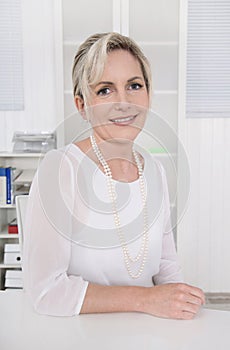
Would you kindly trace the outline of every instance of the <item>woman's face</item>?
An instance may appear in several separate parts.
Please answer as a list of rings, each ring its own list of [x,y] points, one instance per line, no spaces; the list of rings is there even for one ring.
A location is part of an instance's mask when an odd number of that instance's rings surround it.
[[[89,118],[94,131],[95,135],[101,139],[116,139],[120,141],[129,141],[134,140],[142,129],[144,125],[149,104],[149,98],[145,82],[139,61],[130,53],[124,50],[116,50],[109,53],[101,79],[96,85],[92,86],[92,94],[88,104],[89,110]]]

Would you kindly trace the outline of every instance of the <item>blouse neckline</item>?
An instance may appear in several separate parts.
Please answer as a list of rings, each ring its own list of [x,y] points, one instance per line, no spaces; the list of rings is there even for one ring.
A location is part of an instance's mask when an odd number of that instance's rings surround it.
[[[86,158],[90,164],[94,166],[102,177],[106,178],[106,176],[104,173],[90,157],[86,154],[75,144],[71,143],[69,145],[73,151],[74,154],[80,154],[81,158],[86,157]],[[143,173],[144,177],[147,172],[148,166],[148,161],[150,156],[144,149],[137,145],[135,145],[136,150],[140,153],[144,160],[144,164]],[[125,185],[126,184],[133,185],[139,182],[139,178],[136,179],[136,180],[129,182],[118,181],[118,180],[112,178],[112,181],[114,181],[114,183],[124,184]]]

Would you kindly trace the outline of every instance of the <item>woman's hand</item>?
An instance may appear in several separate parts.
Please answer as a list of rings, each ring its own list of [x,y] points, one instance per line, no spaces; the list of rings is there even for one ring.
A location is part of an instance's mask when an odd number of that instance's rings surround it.
[[[196,314],[205,301],[204,294],[201,289],[182,283],[174,283],[159,285],[152,287],[124,286],[107,286],[92,284],[90,283],[87,289],[86,295],[81,309],[81,313],[123,312],[144,312],[158,317],[180,319],[192,319]]]
[[[201,289],[182,283],[172,283],[168,284],[160,285],[152,287],[146,289],[146,293],[142,311],[156,316],[165,318],[184,319],[192,319],[196,314],[199,310],[201,306],[205,303],[205,299],[203,291]]]

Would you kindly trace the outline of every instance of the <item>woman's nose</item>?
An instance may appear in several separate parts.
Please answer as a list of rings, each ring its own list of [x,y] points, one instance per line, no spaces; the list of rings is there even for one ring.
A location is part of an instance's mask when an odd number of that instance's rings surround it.
[[[115,108],[116,110],[125,111],[130,108],[130,100],[126,91],[117,91],[115,103]]]
[[[126,102],[115,102],[114,105],[115,110],[123,112],[125,112],[131,108],[131,107],[130,103]]]

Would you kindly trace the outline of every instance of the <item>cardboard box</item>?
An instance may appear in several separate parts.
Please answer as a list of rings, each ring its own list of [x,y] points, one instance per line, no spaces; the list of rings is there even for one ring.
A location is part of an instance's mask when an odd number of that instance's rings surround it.
[[[18,229],[17,220],[15,219],[11,221],[8,225],[8,233],[11,234],[16,234],[18,233]]]

